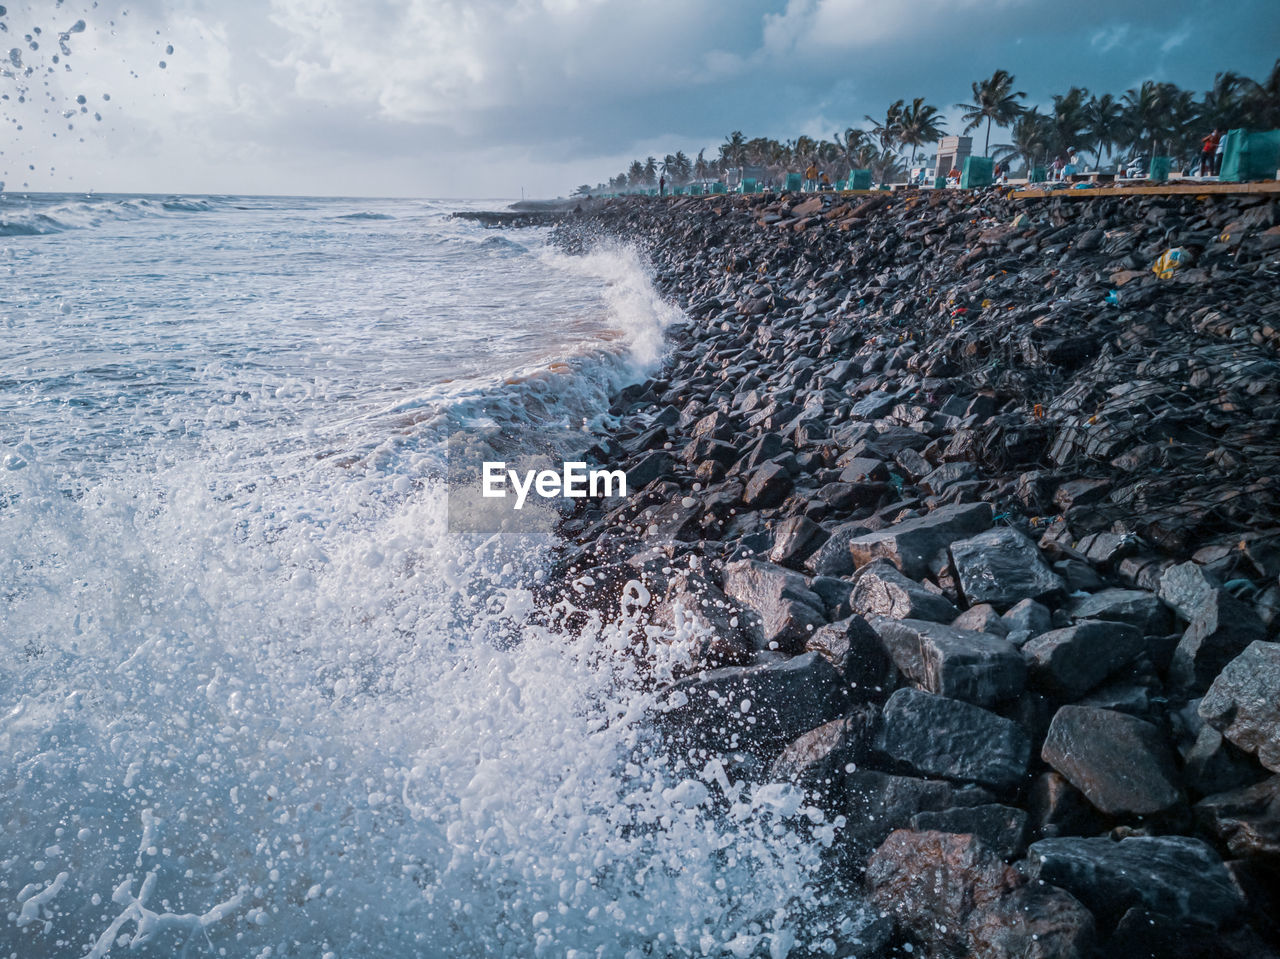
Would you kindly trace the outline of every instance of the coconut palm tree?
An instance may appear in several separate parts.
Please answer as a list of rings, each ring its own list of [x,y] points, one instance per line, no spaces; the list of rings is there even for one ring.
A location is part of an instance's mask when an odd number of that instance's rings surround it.
[[[1159,144],[1168,140],[1172,126],[1179,90],[1174,84],[1147,80],[1138,88],[1132,88],[1123,95],[1124,108],[1127,125],[1132,138],[1131,144],[1135,150],[1149,145],[1151,156],[1157,155]]]
[[[1249,126],[1261,129],[1271,129],[1280,127],[1280,59],[1277,59],[1266,79],[1260,83],[1249,81],[1249,89],[1244,98],[1245,114]]]
[[[875,137],[882,153],[890,153],[898,142],[901,126],[901,120],[904,107],[904,99],[899,99],[888,107],[883,121],[878,121],[868,115],[864,117],[872,126],[871,134]]]
[[[1125,134],[1125,124],[1122,106],[1110,93],[1092,97],[1084,109],[1086,136],[1093,143],[1095,155],[1095,166],[1101,166],[1101,153],[1105,149],[1109,157]]]
[[[1064,153],[1073,149],[1077,142],[1082,142],[1088,126],[1087,107],[1088,89],[1072,86],[1066,94],[1053,96],[1053,111],[1049,118],[1052,134],[1051,149],[1056,153]]]
[[[843,134],[837,132],[833,135],[835,143],[840,152],[846,175],[853,169],[860,168],[856,161],[860,150],[871,145],[868,135],[862,130],[852,127],[848,127]]]
[[[711,178],[712,168],[704,156],[705,150],[700,150],[693,164],[693,177],[700,182]]]
[[[646,181],[645,168],[644,164],[638,160],[634,160],[629,167],[626,175],[628,186],[633,187],[639,187],[644,186]]]
[[[745,158],[746,139],[741,131],[734,131],[726,139],[719,149],[721,159],[727,167],[737,167],[743,165]]]
[[[924,103],[924,97],[913,98],[912,104],[901,111],[899,122],[898,139],[904,145],[910,145],[912,149],[909,165],[913,165],[918,148],[924,144],[938,140],[943,134],[942,120],[936,107]]]
[[[657,162],[655,157],[649,155],[644,164],[644,181],[646,186],[652,187],[657,185],[659,175]]]
[[[1048,155],[1053,134],[1048,116],[1039,113],[1038,106],[1023,111],[1011,127],[1011,144],[996,146],[996,159],[1020,158],[1029,170]]]
[[[998,127],[1007,127],[1026,109],[1016,101],[1027,96],[1025,92],[1013,90],[1014,76],[1004,69],[997,69],[989,79],[972,83],[973,103],[955,104],[956,108],[966,111],[961,117],[966,123],[963,133],[969,133],[985,121],[986,127],[983,156],[987,155],[990,147],[990,135],[992,124]]]

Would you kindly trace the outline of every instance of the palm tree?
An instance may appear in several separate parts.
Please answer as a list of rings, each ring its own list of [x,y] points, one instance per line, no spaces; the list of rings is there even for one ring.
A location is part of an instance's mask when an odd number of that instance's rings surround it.
[[[1260,129],[1273,129],[1280,126],[1280,59],[1277,59],[1266,79],[1260,83],[1249,81],[1250,87],[1244,98],[1246,116],[1248,125]]]
[[[711,178],[712,167],[704,157],[705,150],[700,150],[693,164],[693,175],[696,180],[703,181]]]
[[[904,99],[899,99],[888,107],[884,121],[878,121],[866,114],[865,119],[872,124],[871,134],[876,138],[882,153],[891,152],[898,141],[901,125],[901,120],[904,107]]]
[[[1066,95],[1053,95],[1053,114],[1049,117],[1053,134],[1051,148],[1058,153],[1064,153],[1072,149],[1084,136],[1088,124],[1087,111],[1088,89],[1072,86]]]
[[[1084,110],[1087,134],[1094,145],[1095,165],[1101,166],[1101,152],[1105,149],[1110,156],[1124,135],[1125,127],[1122,106],[1109,92],[1099,97],[1095,96],[1090,99]]]
[[[644,164],[644,181],[646,186],[652,187],[657,185],[658,177],[658,171],[656,158],[652,156],[648,156]]]
[[[1036,165],[1038,160],[1047,156],[1052,136],[1049,118],[1039,113],[1038,106],[1022,112],[1011,128],[1011,144],[996,147],[997,159],[1017,157],[1023,161],[1029,171]]]
[[[977,128],[985,119],[986,129],[983,156],[987,155],[990,145],[990,133],[993,122],[998,127],[1007,127],[1026,109],[1016,101],[1027,96],[1023,91],[1012,91],[1014,77],[1005,69],[997,69],[989,79],[972,83],[973,102],[968,104],[956,104],[957,108],[967,111],[961,117],[967,124],[962,132],[967,133]]]
[[[904,109],[900,115],[898,138],[902,144],[912,146],[912,151],[909,165],[913,165],[917,150],[923,144],[938,140],[943,134],[942,120],[936,107],[924,103],[924,97],[913,98],[912,104]]]
[[[1142,83],[1141,87],[1128,90],[1123,97],[1126,124],[1132,138],[1131,145],[1136,149],[1149,143],[1151,156],[1157,155],[1159,143],[1167,141],[1172,127],[1179,91],[1175,84],[1148,80]]]
[[[742,131],[734,131],[726,138],[725,143],[720,146],[719,150],[721,158],[728,167],[742,166],[745,161],[745,149],[746,141]]]
[[[632,187],[639,187],[645,185],[645,168],[643,163],[638,160],[634,160],[629,167],[626,175],[628,185]]]
[[[870,144],[869,138],[865,132],[856,128],[850,127],[845,130],[843,134],[837,133],[833,135],[834,141],[840,152],[844,163],[846,173],[856,168],[860,168],[856,162],[859,151]]]

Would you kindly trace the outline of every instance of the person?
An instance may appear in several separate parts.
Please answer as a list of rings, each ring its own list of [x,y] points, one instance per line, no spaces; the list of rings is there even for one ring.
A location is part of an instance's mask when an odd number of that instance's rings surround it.
[[[824,170],[819,173],[820,181],[820,189],[825,191],[832,189],[832,182]]]
[[[954,181],[954,184],[958,186],[961,179],[961,169],[957,166],[952,166],[947,175],[948,181]]]
[[[1079,158],[1073,147],[1068,153],[1068,158],[1061,171],[1060,179],[1066,180],[1072,178],[1079,171]]]
[[[1222,137],[1219,129],[1215,127],[1211,132],[1202,139],[1201,161],[1199,175],[1203,177],[1217,175],[1218,170],[1216,162],[1218,145]]]
[[[1053,179],[1056,181],[1061,181],[1063,177],[1063,172],[1065,165],[1061,155],[1055,158],[1053,165]]]
[[[805,172],[805,177],[804,192],[811,192],[815,190],[817,185],[818,171],[815,163],[810,163]]]
[[[665,196],[665,175],[660,177],[659,186],[659,190],[660,196]]]
[[[1219,137],[1216,146],[1214,156],[1213,175],[1220,176],[1225,151],[1227,136],[1223,132]]]

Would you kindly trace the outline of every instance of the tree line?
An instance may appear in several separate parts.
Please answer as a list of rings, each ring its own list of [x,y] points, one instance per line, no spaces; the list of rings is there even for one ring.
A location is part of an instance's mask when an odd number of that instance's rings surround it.
[[[971,102],[954,104],[962,113],[962,133],[983,132],[983,153],[1013,168],[1029,169],[1076,151],[1098,166],[1119,156],[1171,156],[1178,167],[1196,163],[1203,139],[1211,130],[1280,128],[1280,58],[1262,82],[1228,70],[1216,74],[1211,88],[1199,96],[1172,83],[1148,80],[1116,97],[1109,93],[1094,95],[1086,87],[1073,86],[1044,107],[1025,105],[1026,93],[1015,89],[1015,77],[1001,68],[990,77],[971,83]],[[763,168],[770,180],[815,165],[841,180],[853,169],[870,169],[876,182],[901,180],[921,150],[947,134],[940,109],[919,97],[894,101],[880,119],[865,115],[866,126],[849,127],[826,140],[803,136],[782,141],[764,136],[747,139],[741,131],[732,132],[709,159],[704,148],[692,160],[683,152],[638,160],[603,184],[611,191],[655,187],[663,176],[668,186],[723,178],[727,171],[747,166]],[[991,144],[992,129],[1008,131],[1008,142]],[[577,192],[585,195],[593,190],[584,184]]]

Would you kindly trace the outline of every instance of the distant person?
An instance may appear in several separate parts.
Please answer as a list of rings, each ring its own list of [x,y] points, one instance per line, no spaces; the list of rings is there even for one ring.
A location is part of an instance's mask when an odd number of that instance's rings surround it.
[[[821,171],[819,175],[820,181],[820,189],[824,190],[831,190],[833,186],[829,176],[825,171]]]
[[[816,164],[812,163],[805,169],[805,175],[804,192],[812,192],[817,188],[818,171]]]
[[[953,182],[957,186],[959,185],[961,178],[961,172],[959,166],[953,166],[947,174],[947,180]]]
[[[1061,181],[1063,177],[1063,172],[1065,165],[1063,158],[1059,156],[1055,158],[1052,168],[1052,178],[1056,181]]]
[[[659,186],[660,196],[665,196],[665,175],[660,177]]]
[[[1065,180],[1074,177],[1079,171],[1079,158],[1077,153],[1071,150],[1065,163],[1062,168],[1060,178]]]
[[[1199,176],[1216,176],[1218,172],[1217,158],[1218,154],[1218,145],[1222,138],[1221,131],[1216,127],[1202,139],[1201,162]]]

